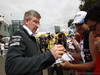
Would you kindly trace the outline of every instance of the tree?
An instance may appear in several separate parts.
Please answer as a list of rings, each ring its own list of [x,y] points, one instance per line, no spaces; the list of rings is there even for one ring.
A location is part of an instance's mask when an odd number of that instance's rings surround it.
[[[99,0],[81,0],[81,5],[80,3],[79,9],[82,11],[87,11],[92,5],[98,1]]]

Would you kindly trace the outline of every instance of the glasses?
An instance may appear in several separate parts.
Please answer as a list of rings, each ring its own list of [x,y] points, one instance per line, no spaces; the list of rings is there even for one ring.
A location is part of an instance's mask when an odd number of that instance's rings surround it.
[[[37,20],[33,20],[32,22],[36,24],[40,24],[41,23]]]
[[[40,25],[40,24],[39,20],[33,20],[31,21],[33,25],[34,24],[39,27]]]

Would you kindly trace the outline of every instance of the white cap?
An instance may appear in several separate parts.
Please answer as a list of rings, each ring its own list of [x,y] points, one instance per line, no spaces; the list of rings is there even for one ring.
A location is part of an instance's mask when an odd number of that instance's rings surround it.
[[[76,24],[74,23],[79,24],[80,24],[84,23],[84,19],[87,13],[88,12],[82,11],[81,11],[77,13],[74,18],[73,24]]]

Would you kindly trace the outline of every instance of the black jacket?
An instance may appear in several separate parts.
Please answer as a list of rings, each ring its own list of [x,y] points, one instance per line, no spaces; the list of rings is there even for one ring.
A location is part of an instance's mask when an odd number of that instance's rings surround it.
[[[21,29],[14,34],[11,38],[10,42],[9,43],[9,47],[5,63],[5,70],[7,75],[42,75],[42,71],[43,69],[48,67],[49,66],[54,63],[55,60],[53,56],[50,51],[43,53],[41,53],[39,46],[39,45],[36,40],[35,37],[30,36],[27,32],[22,26]]]

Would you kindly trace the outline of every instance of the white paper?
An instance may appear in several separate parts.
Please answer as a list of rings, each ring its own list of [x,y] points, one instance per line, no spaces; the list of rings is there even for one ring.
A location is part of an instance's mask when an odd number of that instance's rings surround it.
[[[54,64],[60,63],[64,61],[73,61],[74,59],[68,52],[66,54],[65,52],[62,56],[62,58],[57,59],[55,63]]]

